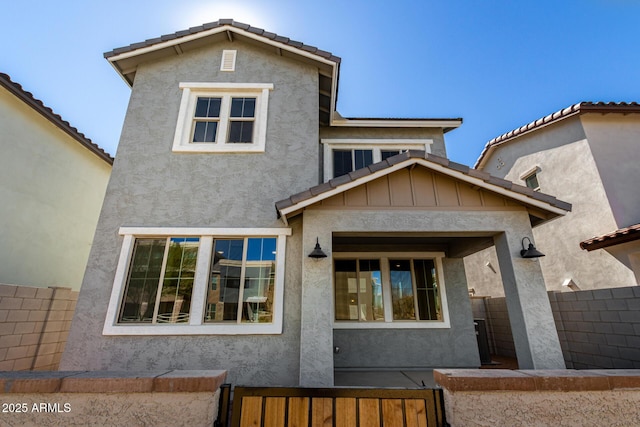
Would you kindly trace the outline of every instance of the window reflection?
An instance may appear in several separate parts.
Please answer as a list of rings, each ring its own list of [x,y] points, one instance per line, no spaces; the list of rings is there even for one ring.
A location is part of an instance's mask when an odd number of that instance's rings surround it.
[[[239,317],[242,322],[265,323],[272,322],[275,276],[276,238],[247,238],[243,239],[215,239],[205,317],[205,322],[218,322],[225,321],[238,322]]]
[[[194,281],[199,243],[199,238],[189,238],[173,237],[166,239],[137,239],[134,246],[134,251],[128,277],[124,300],[119,319],[123,323],[183,323],[189,321],[190,306]]]

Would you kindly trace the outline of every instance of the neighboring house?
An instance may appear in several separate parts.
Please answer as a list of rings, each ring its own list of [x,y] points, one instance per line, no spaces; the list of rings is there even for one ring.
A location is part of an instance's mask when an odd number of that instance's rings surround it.
[[[585,290],[632,286],[640,283],[640,194],[637,188],[640,177],[640,106],[636,103],[598,103],[582,102],[559,111],[493,139],[486,146],[475,165],[478,169],[546,193],[552,194],[572,204],[573,210],[562,218],[537,227],[534,231],[536,247],[547,256],[539,259],[548,290],[558,291]],[[464,260],[469,272],[469,285],[477,295],[501,296],[502,292],[498,275],[486,266],[496,266],[496,253],[489,249]]]
[[[56,370],[62,354],[78,294],[82,281],[113,161],[111,157],[5,74],[0,73],[0,347],[0,370]]]
[[[58,286],[69,287],[76,291],[80,288],[113,161],[109,155],[5,74],[0,73],[0,145],[2,152],[0,159],[0,277],[0,283],[41,287]]]
[[[512,320],[520,367],[533,369],[565,367],[539,263],[520,258],[520,239],[532,236],[532,227],[567,213],[571,206],[553,197],[447,160],[443,134],[461,125],[461,119],[342,118],[336,111],[340,58],[319,49],[228,19],[107,52],[106,58],[133,89],[116,158],[61,369],[117,370],[156,369],[227,369],[233,384],[332,386],[335,370],[476,367],[480,365],[463,257],[496,245]]]

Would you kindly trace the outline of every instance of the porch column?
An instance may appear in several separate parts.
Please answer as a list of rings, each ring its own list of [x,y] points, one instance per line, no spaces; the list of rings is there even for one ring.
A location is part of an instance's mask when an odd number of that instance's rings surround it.
[[[309,387],[332,387],[334,383],[333,335],[333,293],[331,287],[332,261],[331,255],[332,239],[330,228],[327,224],[318,224],[313,219],[313,214],[309,211],[304,213],[303,234],[302,288],[301,309],[300,352],[300,386]],[[323,251],[327,254],[327,258],[316,260],[312,259],[307,256],[315,247],[317,237]]]
[[[520,369],[565,369],[565,364],[546,289],[540,265],[536,259],[523,259],[520,255],[522,237],[532,238],[532,233],[530,227],[526,227],[529,231],[519,230],[508,230],[494,238],[495,246],[498,257],[512,332],[517,356]]]

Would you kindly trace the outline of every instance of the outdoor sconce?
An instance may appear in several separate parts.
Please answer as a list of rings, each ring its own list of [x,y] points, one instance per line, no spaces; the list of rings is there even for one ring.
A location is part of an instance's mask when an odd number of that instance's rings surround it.
[[[313,251],[308,255],[308,257],[313,259],[317,261],[317,260],[322,258],[326,258],[327,256],[322,250],[319,244],[318,238],[317,238],[315,247]]]
[[[537,250],[528,237],[524,237],[522,240],[522,249],[520,252],[522,258],[536,258],[545,256],[546,255]],[[525,249],[525,245],[524,241],[527,240],[530,242],[527,249]]]

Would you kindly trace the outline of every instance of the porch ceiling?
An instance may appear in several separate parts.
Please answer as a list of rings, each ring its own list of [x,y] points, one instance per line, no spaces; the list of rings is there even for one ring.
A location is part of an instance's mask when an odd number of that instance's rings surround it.
[[[484,233],[447,234],[439,233],[426,233],[422,234],[410,233],[381,233],[377,234],[365,233],[334,233],[332,239],[332,252],[390,252],[401,251],[444,252],[448,258],[462,258],[494,245],[493,237],[496,233]]]

